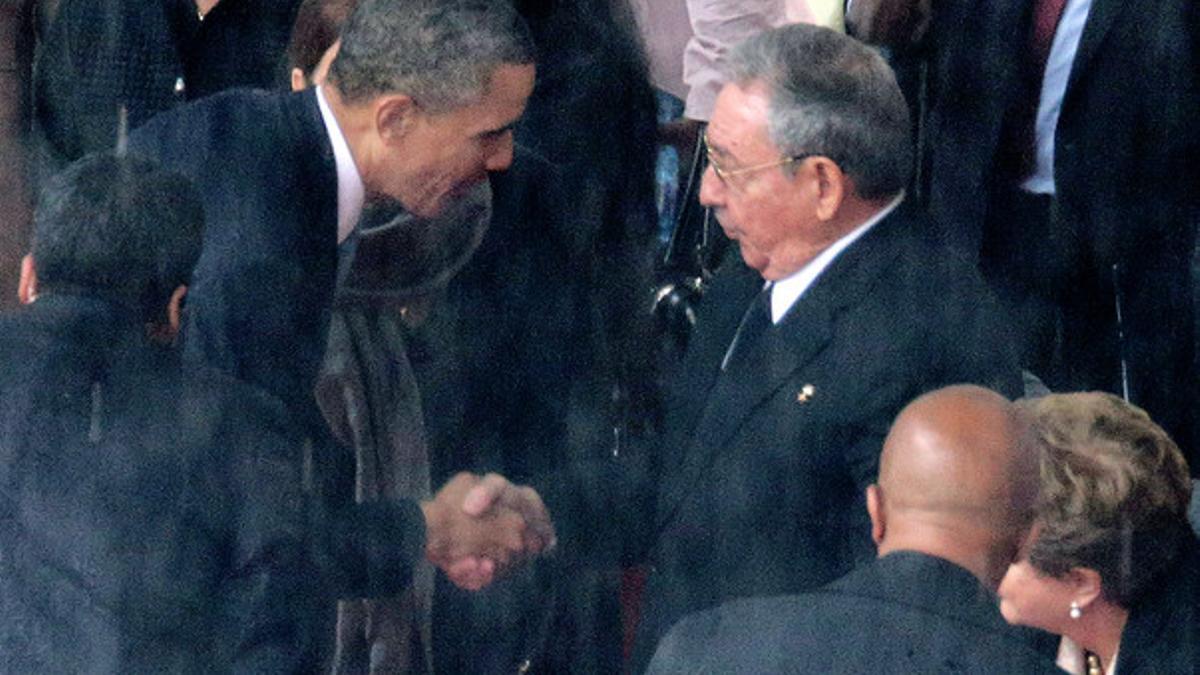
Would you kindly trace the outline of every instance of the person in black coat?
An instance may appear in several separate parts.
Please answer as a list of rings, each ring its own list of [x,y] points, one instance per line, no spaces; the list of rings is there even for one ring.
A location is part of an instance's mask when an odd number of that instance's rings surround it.
[[[1027,402],[1042,447],[1041,494],[1036,510],[1036,523],[1019,560],[1011,565],[999,588],[1002,615],[1011,623],[1036,627],[1062,635],[1058,664],[1072,673],[1105,672],[1126,675],[1142,673],[1192,673],[1200,669],[1200,547],[1186,517],[1192,489],[1185,459],[1170,437],[1142,410],[1109,393],[1054,394]]]
[[[774,673],[1058,673],[1049,654],[1038,650],[1050,636],[1007,626],[998,610],[994,590],[1028,528],[1037,482],[1037,447],[1029,442],[1028,425],[1010,401],[979,387],[955,386],[924,395],[905,408],[892,427],[882,453],[879,482],[867,488],[867,504],[879,559],[818,590],[803,594],[739,600],[688,617],[675,626],[660,645],[649,672],[656,674],[705,672]]]
[[[849,10],[862,39],[903,48],[915,25],[926,25],[929,69],[923,164],[929,210],[942,223],[945,240],[977,262],[1005,304],[1021,344],[1021,363],[1057,391],[1101,389],[1126,396],[1157,419],[1191,458],[1195,423],[1194,319],[1191,267],[1200,215],[1200,172],[1194,159],[1200,151],[1200,131],[1191,112],[1200,108],[1200,8],[1192,1],[1077,0],[1063,4],[1060,18],[1037,22],[1035,8],[1054,4],[1029,0],[999,3],[970,0],[881,2],[856,0]]]
[[[291,672],[309,656],[303,616],[313,616],[312,558],[302,554],[301,511],[288,512],[283,501],[300,495],[278,491],[279,481],[245,482],[244,468],[274,466],[300,445],[271,420],[280,420],[281,405],[260,393],[209,373],[190,373],[187,386],[170,341],[178,326],[186,281],[199,254],[203,216],[197,195],[185,179],[145,161],[101,155],[87,157],[48,184],[37,212],[35,242],[22,274],[23,310],[0,317],[0,454],[4,472],[0,485],[0,613],[0,670],[7,672],[189,672],[203,669]]]
[[[159,113],[218,92],[239,87],[268,88],[275,83],[300,0],[61,0],[39,3],[42,27],[33,83],[34,121],[39,137],[44,178],[86,153],[109,150],[116,146],[121,108],[125,109],[128,128],[135,128]]]

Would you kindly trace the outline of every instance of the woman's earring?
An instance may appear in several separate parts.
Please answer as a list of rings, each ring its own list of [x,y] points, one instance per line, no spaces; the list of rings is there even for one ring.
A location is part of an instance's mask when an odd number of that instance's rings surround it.
[[[1069,614],[1070,618],[1074,620],[1078,620],[1082,615],[1082,610],[1077,601],[1071,601],[1069,610]]]

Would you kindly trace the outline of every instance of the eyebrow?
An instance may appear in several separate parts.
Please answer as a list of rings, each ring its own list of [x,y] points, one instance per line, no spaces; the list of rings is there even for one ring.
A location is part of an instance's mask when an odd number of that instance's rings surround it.
[[[711,138],[705,133],[703,138],[706,145],[711,152],[721,158],[731,158],[732,156],[727,150],[718,143],[711,142]]]

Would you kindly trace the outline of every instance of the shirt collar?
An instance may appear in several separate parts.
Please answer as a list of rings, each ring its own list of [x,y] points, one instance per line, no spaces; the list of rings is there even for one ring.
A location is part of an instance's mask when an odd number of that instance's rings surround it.
[[[364,185],[345,138],[336,119],[323,93],[323,85],[317,85],[316,90],[316,97],[323,121],[332,146],[336,166],[338,187],[337,194],[337,243],[340,244],[350,235],[358,221],[362,211],[365,197]]]
[[[775,282],[771,294],[771,306],[772,322],[778,324],[797,301],[833,261],[836,257],[895,209],[904,199],[905,194],[902,190],[883,208],[866,221],[829,246],[800,269],[784,279]]]

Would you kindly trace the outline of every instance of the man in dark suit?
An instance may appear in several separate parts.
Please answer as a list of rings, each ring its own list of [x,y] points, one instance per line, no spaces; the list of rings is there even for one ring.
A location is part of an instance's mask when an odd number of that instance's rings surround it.
[[[927,25],[930,68],[926,157],[929,209],[946,226],[945,238],[974,260],[1006,304],[1021,341],[1023,364],[1057,390],[1102,389],[1125,394],[1162,423],[1190,458],[1194,453],[1194,325],[1190,265],[1200,213],[1200,172],[1194,160],[1200,150],[1200,130],[1193,117],[1200,104],[1200,7],[1187,0],[1152,2],[1117,0],[1020,0],[1012,2],[885,0],[855,0],[849,13],[864,40],[901,47],[919,25]]]
[[[666,433],[652,453],[621,459],[537,483],[556,519],[563,556],[617,555],[651,562],[633,667],[643,669],[660,637],[681,616],[737,597],[798,592],[828,583],[871,557],[870,527],[859,505],[863,489],[875,479],[879,452],[887,427],[903,405],[925,391],[954,382],[977,382],[1017,392],[1019,371],[992,319],[990,300],[977,274],[919,236],[924,224],[901,206],[908,169],[908,116],[891,71],[875,52],[826,28],[796,25],[763,34],[740,47],[730,81],[719,97],[707,132],[711,161],[700,193],[752,270],[731,260],[718,274],[704,298],[686,356],[668,383]]]
[[[650,671],[655,674],[710,672],[767,673],[1046,673],[1057,672],[1051,654],[1034,649],[1054,642],[1050,637],[1012,628],[1001,618],[994,592],[1027,531],[1038,484],[1037,448],[1027,430],[1028,424],[1009,401],[991,391],[972,386],[954,386],[927,394],[906,407],[891,429],[881,457],[879,482],[867,488],[867,505],[879,559],[814,593],[736,601],[684,619],[662,641]]]
[[[313,439],[302,465],[312,467],[314,487],[330,505],[344,505],[354,498],[353,454],[330,438],[312,392],[325,347],[340,254],[349,257],[355,245],[354,229],[366,200],[392,200],[417,217],[409,221],[419,225],[486,179],[488,172],[505,169],[512,159],[512,129],[533,86],[533,52],[527,29],[507,3],[376,0],[360,4],[345,26],[340,51],[324,84],[298,93],[237,91],[211,97],[159,116],[131,135],[130,150],[155,157],[192,179],[201,192],[207,220],[203,250],[194,275],[185,330],[185,359],[217,367],[284,400],[290,411],[289,422]],[[433,248],[443,239],[456,242],[461,232],[405,232]],[[445,566],[452,560],[432,551],[430,557]]]

